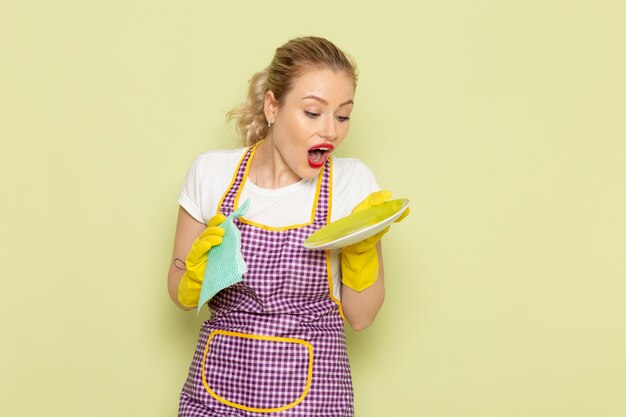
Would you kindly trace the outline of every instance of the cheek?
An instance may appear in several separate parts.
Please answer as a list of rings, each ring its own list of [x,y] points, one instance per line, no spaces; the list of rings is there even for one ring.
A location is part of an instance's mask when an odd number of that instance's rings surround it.
[[[285,118],[284,123],[282,127],[281,133],[289,138],[297,138],[303,134],[305,130],[306,126],[306,120],[305,120],[297,114],[292,114]]]
[[[338,134],[338,138],[343,139],[347,134],[349,130],[350,124],[349,126],[349,122],[343,122],[345,123],[340,123],[337,129]]]

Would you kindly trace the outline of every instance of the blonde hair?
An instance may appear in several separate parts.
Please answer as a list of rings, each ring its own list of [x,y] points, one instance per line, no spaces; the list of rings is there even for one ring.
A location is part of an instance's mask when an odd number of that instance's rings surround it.
[[[335,71],[344,71],[352,77],[356,89],[358,75],[356,65],[352,59],[328,40],[318,37],[300,37],[289,41],[277,49],[271,64],[263,70],[254,74],[249,81],[249,88],[246,102],[226,113],[228,120],[236,120],[236,129],[241,138],[244,146],[251,146],[266,137],[270,128],[265,117],[264,108],[265,94],[271,90],[279,104],[283,98],[291,89],[295,79],[311,69],[329,68]]]

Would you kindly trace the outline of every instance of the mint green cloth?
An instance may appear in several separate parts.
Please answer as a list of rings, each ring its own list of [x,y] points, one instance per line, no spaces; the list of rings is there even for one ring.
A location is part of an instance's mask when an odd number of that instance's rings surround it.
[[[209,251],[207,263],[206,267],[197,310],[198,315],[203,305],[221,290],[242,281],[244,272],[247,272],[247,266],[244,260],[241,250],[241,234],[239,230],[233,222],[235,218],[245,215],[247,213],[250,201],[246,200],[238,209],[232,212],[220,226],[224,229],[224,235],[221,244],[214,247]]]

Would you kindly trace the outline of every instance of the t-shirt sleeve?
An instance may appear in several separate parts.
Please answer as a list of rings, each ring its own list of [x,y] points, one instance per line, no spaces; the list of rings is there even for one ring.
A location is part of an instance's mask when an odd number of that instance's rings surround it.
[[[178,203],[195,219],[200,222],[206,224],[212,216],[216,214],[221,197],[228,187],[237,168],[239,162],[247,148],[236,148],[238,149],[210,151],[199,155],[190,166],[184,179],[178,199]]]
[[[195,219],[200,222],[205,223],[202,213],[201,205],[202,205],[200,193],[200,178],[198,170],[199,170],[199,158],[196,158],[189,168],[181,189],[178,199],[178,203]]]

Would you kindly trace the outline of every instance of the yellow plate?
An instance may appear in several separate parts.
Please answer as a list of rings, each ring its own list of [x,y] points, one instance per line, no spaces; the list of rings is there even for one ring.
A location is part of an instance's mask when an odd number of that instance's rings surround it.
[[[406,211],[409,203],[408,199],[396,199],[384,203],[378,206],[372,207],[344,217],[323,227],[308,237],[304,243],[305,248],[310,249],[335,249],[350,245],[365,239],[381,231],[392,223]]]

